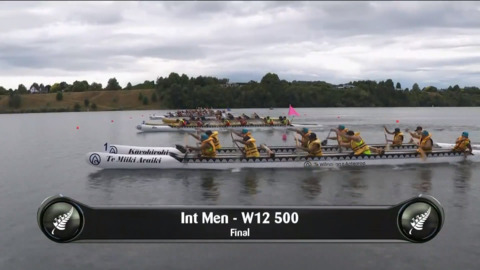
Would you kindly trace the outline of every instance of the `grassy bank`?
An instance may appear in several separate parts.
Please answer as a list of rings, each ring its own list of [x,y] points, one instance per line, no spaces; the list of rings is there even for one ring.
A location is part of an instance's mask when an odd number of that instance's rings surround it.
[[[63,99],[59,101],[56,98],[57,93],[41,94],[29,94],[21,95],[20,107],[14,108],[9,106],[9,96],[4,95],[0,96],[0,113],[21,113],[44,112],[55,112],[74,111],[77,103],[77,111],[94,111],[129,110],[142,110],[161,109],[160,101],[152,102],[152,96],[154,89],[149,90],[129,90],[107,91],[70,92],[63,93]],[[148,104],[145,105],[143,100],[139,100],[140,92],[143,96],[148,98]],[[89,102],[88,109],[85,105],[86,98]]]

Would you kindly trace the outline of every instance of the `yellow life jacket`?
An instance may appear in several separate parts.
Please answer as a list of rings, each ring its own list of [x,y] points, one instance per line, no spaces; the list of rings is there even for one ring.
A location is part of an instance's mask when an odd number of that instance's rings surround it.
[[[428,136],[420,140],[419,148],[421,148],[425,151],[431,151],[432,149],[433,144],[433,140],[431,138],[432,135],[430,133]],[[428,141],[432,141],[431,142],[432,147],[431,145],[429,148],[425,148],[425,146]],[[418,148],[417,151],[418,153]]]
[[[308,150],[309,156],[322,156],[321,142],[320,139],[317,138],[317,139],[308,143]],[[318,145],[318,149],[315,149],[315,151],[313,147],[316,145]]]
[[[209,139],[202,141],[201,145],[202,149],[201,151],[202,157],[215,157],[216,155],[216,151],[215,146],[213,142],[212,138],[209,138]],[[209,147],[205,149],[203,148],[206,143]]]
[[[301,143],[302,147],[308,147],[309,143],[309,137],[311,133],[309,130],[308,132],[303,135],[302,134]]]
[[[457,140],[456,144],[453,149],[453,151],[462,151],[462,152],[466,150],[468,145],[470,144],[470,142],[469,138],[463,138],[461,135]]]
[[[257,141],[252,137],[250,137],[250,138],[246,143],[244,147],[245,151],[246,157],[259,157],[260,155],[260,154],[255,143]]]
[[[208,138],[211,138],[215,146],[216,150],[221,149],[221,145],[218,138],[218,133],[219,132],[215,131],[211,133],[213,134]]]
[[[349,129],[345,128],[340,135],[339,135],[342,142],[347,143],[349,142],[349,138],[348,140],[344,135],[347,135],[345,134],[349,131],[347,130]]]
[[[354,151],[354,155],[362,155],[360,154],[370,155],[371,153],[371,152],[368,145],[364,143],[363,137],[360,142],[357,142],[353,140],[350,142],[352,150]],[[356,134],[355,132],[355,136],[359,136],[361,134],[357,132]]]
[[[400,132],[399,133],[394,135],[393,142],[394,145],[402,145],[403,141],[403,134],[404,133]]]

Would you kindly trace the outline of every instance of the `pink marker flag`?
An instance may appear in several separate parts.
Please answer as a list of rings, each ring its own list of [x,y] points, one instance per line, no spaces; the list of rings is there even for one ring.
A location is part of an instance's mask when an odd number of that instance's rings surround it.
[[[297,113],[294,108],[290,105],[289,106],[289,110],[288,114],[289,116],[292,115],[296,116],[300,116],[301,115]]]

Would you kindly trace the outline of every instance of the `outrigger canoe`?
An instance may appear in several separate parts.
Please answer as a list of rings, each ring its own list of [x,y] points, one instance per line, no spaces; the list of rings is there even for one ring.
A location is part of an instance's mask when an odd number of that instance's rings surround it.
[[[306,127],[311,129],[313,128],[322,127],[322,125],[304,123],[306,124],[300,124],[280,125],[282,124],[266,125],[263,124],[259,125],[245,125],[247,126],[235,125],[230,126],[222,125],[205,125],[200,127],[194,126],[188,126],[184,127],[173,125],[153,124],[149,124],[143,123],[135,127],[142,132],[179,132],[190,131],[188,132],[196,131],[196,129],[201,128],[205,130],[215,130],[221,132],[235,130],[241,130],[245,128],[252,130],[270,130],[272,129],[283,130],[287,128],[301,128]]]
[[[167,155],[143,155],[115,154],[104,152],[91,152],[87,154],[86,159],[87,163],[95,167],[105,169],[192,169],[225,170],[243,168],[324,168],[351,167],[392,166],[415,164],[453,163],[468,160],[476,162],[480,162],[480,150],[474,150],[472,155],[465,156],[464,154],[441,149],[433,151],[427,154],[427,158],[423,161],[420,157],[420,154],[410,150],[390,152],[380,155],[365,155],[353,156],[349,154],[330,153],[320,157],[308,157],[304,155],[293,154],[277,155],[274,157],[262,157],[246,158],[238,155],[222,156],[211,158],[205,158],[191,157],[174,153],[170,153]]]
[[[183,146],[177,145],[174,147],[150,147],[134,146],[111,144],[105,143],[105,152],[116,154],[141,155],[169,155],[169,153],[179,154],[177,155],[185,154],[185,150]],[[305,153],[304,151],[292,146],[269,146],[270,150],[277,154],[294,154],[298,152]],[[240,154],[240,150],[236,147],[222,147],[221,149],[217,149],[217,155],[225,155]],[[417,145],[413,144],[405,144],[401,146],[390,146],[388,151],[399,151],[412,150],[417,148]],[[322,151],[325,153],[339,152],[339,148],[338,145],[328,145],[326,146],[322,146]],[[433,149],[451,149],[451,144],[441,144],[445,146],[439,144],[435,144]],[[371,144],[371,146],[384,149],[387,146],[384,144]],[[263,147],[258,147],[259,153],[265,153],[266,151]],[[350,152],[343,148],[345,152]]]

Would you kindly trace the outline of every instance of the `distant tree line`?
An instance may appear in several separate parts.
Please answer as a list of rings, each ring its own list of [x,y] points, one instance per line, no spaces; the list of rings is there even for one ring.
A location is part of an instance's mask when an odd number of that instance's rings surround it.
[[[229,84],[227,79],[220,79],[212,77],[204,77],[190,78],[184,74],[181,76],[176,73],[171,73],[167,78],[159,77],[155,86],[164,107],[176,108],[216,107],[221,108],[286,107],[290,104],[300,107],[381,107],[418,106],[480,106],[480,89],[476,87],[469,87],[461,88],[457,85],[442,89],[431,86],[420,89],[417,83],[413,84],[412,89],[402,89],[401,84],[397,82],[396,84],[390,79],[378,82],[374,81],[355,81],[345,85],[335,85],[322,81],[291,81],[281,80],[275,73],[267,73],[260,82],[252,81],[240,84]]]
[[[153,103],[159,100],[162,107],[173,108],[185,108],[208,107],[224,108],[273,107],[286,107],[290,104],[299,107],[376,107],[423,106],[480,106],[480,89],[476,87],[467,87],[461,88],[457,85],[442,89],[438,89],[432,85],[421,89],[416,82],[412,87],[403,89],[399,82],[395,83],[390,79],[378,82],[369,80],[363,81],[354,81],[344,85],[336,85],[321,81],[291,81],[281,80],[276,73],[267,73],[260,82],[252,81],[245,83],[229,83],[229,79],[207,76],[189,77],[185,74],[180,75],[172,72],[168,77],[159,77],[155,80],[133,85],[129,82],[123,89],[115,78],[110,78],[104,88],[101,83],[82,81],[76,81],[71,84],[64,82],[57,83],[43,87],[51,93],[57,93],[57,99],[61,100],[64,96],[58,94],[64,92],[107,91],[145,89],[156,89],[150,98]],[[28,94],[30,90],[21,83],[16,90],[0,88],[0,95],[10,95],[10,107],[18,107],[21,103],[20,94]],[[140,94],[138,99],[145,104],[149,104],[149,98]],[[30,88],[35,87],[43,88],[35,82]]]

